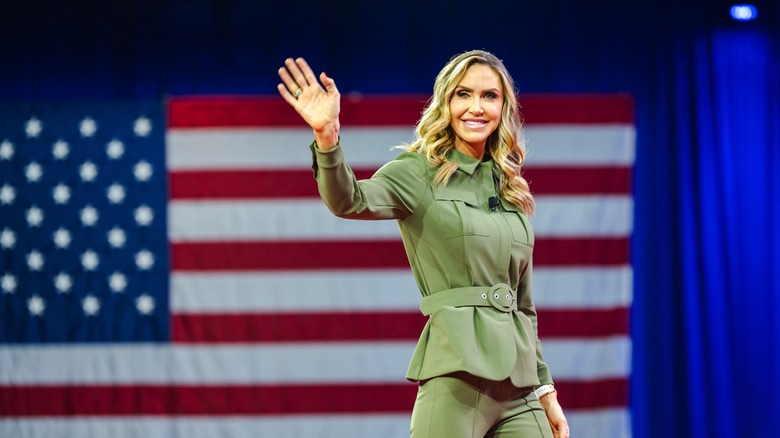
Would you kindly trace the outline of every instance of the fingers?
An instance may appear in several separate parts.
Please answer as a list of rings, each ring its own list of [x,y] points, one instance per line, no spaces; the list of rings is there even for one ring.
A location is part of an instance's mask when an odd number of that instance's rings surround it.
[[[325,87],[326,91],[330,93],[338,92],[337,88],[333,79],[328,76],[327,76],[325,72],[320,73],[320,80]]]
[[[318,83],[313,71],[308,64],[303,58],[300,57],[295,60],[295,65],[299,68],[302,73],[304,78],[309,85]]]
[[[293,96],[286,85],[282,83],[281,83],[277,85],[277,88],[280,94],[286,102],[294,107],[297,101],[296,97]]]
[[[282,82],[276,86],[280,94],[289,104],[295,107],[301,100],[308,102],[313,98],[320,95],[322,88],[313,71],[305,60],[299,57],[298,59],[288,58],[284,61],[284,66],[278,69],[278,74]],[[338,98],[338,91],[335,84],[335,81],[323,72],[320,76],[320,80],[328,95],[334,95]]]
[[[298,89],[302,89],[305,84],[301,85],[293,78],[289,71],[287,67],[282,67],[278,70],[278,74],[282,81],[282,85],[284,86],[286,92],[292,96],[293,93],[297,92]],[[280,88],[280,94],[282,91]]]
[[[295,97],[300,94],[299,90],[303,90],[310,85],[317,85],[318,83],[314,73],[304,59],[299,57],[295,60],[288,58],[284,61],[285,66],[279,69],[278,73],[284,84],[288,90]]]

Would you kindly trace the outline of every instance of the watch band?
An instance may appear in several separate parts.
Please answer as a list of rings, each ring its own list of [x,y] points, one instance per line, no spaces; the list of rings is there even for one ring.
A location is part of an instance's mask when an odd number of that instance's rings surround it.
[[[545,384],[536,389],[534,392],[536,394],[537,398],[540,398],[545,395],[550,393],[557,392],[553,384]]]

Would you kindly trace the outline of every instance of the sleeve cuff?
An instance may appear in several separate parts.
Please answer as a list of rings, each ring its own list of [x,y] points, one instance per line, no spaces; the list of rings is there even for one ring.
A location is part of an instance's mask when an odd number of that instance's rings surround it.
[[[325,152],[317,147],[316,141],[314,141],[309,145],[312,152],[313,165],[319,168],[331,168],[339,166],[343,161],[343,150],[340,146],[340,142],[330,149]]]

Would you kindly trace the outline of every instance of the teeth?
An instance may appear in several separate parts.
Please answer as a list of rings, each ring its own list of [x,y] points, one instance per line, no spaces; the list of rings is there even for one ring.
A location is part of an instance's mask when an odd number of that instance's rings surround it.
[[[468,126],[471,127],[481,127],[487,124],[486,123],[486,122],[465,121],[464,123]]]

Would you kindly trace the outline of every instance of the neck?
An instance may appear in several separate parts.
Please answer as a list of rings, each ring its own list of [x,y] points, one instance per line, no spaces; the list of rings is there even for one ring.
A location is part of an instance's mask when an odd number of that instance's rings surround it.
[[[455,144],[455,148],[462,153],[478,160],[482,161],[483,157],[484,157],[485,145],[484,143],[474,146],[464,142],[456,141]]]

